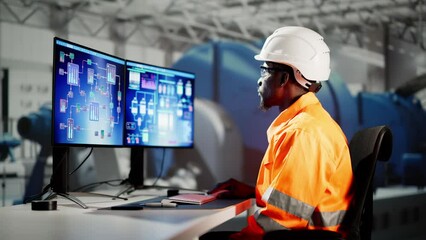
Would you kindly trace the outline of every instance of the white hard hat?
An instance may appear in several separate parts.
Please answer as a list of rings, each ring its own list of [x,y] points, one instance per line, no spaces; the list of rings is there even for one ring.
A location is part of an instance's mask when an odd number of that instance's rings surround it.
[[[267,38],[259,54],[254,57],[257,61],[273,62],[288,65],[295,69],[295,76],[297,73],[297,69],[307,80],[314,81],[325,81],[329,79],[330,73],[330,50],[324,41],[322,36],[316,32],[305,27],[291,26],[287,26],[275,30],[274,33]]]

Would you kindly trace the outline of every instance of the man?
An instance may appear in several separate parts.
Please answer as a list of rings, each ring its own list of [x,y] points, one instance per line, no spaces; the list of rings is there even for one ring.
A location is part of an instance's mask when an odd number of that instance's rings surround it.
[[[268,146],[261,164],[255,189],[233,179],[218,185],[212,192],[225,189],[229,191],[222,197],[246,197],[255,194],[259,210],[248,219],[248,226],[241,231],[230,236],[230,239],[261,239],[266,231],[285,229],[323,229],[346,233],[341,223],[352,198],[350,191],[353,176],[347,140],[341,129],[321,105],[315,94],[320,89],[322,81],[328,80],[330,73],[330,59],[329,48],[318,33],[303,27],[284,27],[278,29],[266,39],[262,49],[255,59],[262,62],[261,75],[258,81],[258,93],[260,97],[260,107],[266,110],[277,105],[280,113],[267,130]]]

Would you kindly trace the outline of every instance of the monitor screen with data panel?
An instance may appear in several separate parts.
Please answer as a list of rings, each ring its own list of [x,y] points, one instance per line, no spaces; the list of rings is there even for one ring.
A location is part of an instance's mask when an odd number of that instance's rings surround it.
[[[195,74],[174,69],[166,68],[128,60],[126,63],[126,83],[125,90],[126,99],[124,141],[124,146],[163,147],[177,147],[188,148],[193,147],[194,141],[194,86]]]

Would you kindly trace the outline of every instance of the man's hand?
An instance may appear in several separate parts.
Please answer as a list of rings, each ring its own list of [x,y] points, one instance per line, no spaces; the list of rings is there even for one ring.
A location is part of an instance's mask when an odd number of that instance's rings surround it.
[[[239,199],[254,198],[255,196],[255,188],[239,181],[235,179],[232,178],[224,182],[217,184],[216,187],[209,191],[209,194],[214,194],[220,191],[224,192],[219,194],[218,193],[217,198],[224,199]]]

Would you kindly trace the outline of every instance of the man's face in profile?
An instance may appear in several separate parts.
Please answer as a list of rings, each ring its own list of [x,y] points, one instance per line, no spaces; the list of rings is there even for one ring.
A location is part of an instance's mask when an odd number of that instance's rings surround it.
[[[279,65],[270,62],[266,62],[261,66],[260,75],[261,75],[258,81],[258,95],[260,98],[260,103],[259,108],[265,111],[272,107],[280,104],[280,95],[278,90],[281,88],[280,84],[280,80],[283,72],[280,70]]]

